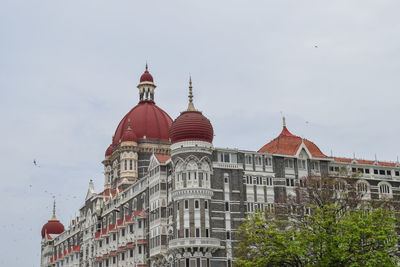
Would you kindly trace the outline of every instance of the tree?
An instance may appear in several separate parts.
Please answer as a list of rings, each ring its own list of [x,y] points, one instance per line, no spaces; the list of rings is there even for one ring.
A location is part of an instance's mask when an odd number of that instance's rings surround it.
[[[262,212],[258,211],[248,215],[247,219],[239,229],[238,236],[239,242],[235,252],[237,257],[236,264],[240,266],[250,267],[267,266],[397,266],[399,260],[396,254],[397,250],[398,235],[395,228],[397,220],[393,212],[381,203],[364,202],[361,195],[357,195],[356,185],[338,186],[342,181],[307,179],[305,186],[298,195],[303,202],[308,204],[312,211],[310,215],[303,212],[297,212],[290,214],[282,214]]]

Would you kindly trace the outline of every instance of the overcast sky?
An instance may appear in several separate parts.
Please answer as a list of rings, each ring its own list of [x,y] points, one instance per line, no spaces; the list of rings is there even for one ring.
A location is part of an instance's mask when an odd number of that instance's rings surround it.
[[[137,85],[147,60],[157,86],[155,102],[175,119],[187,105],[188,73],[192,75],[196,106],[211,120],[216,135],[214,146],[257,150],[280,133],[282,126],[281,114],[286,115],[288,128],[292,133],[314,141],[325,154],[363,158],[395,161],[400,152],[398,110],[400,82],[400,2],[396,0],[322,1],[234,1],[170,1],[40,0],[1,0],[0,5],[0,114],[1,118],[0,149],[1,182],[0,187],[1,218],[0,227],[0,266],[39,266],[41,227],[51,217],[52,193],[57,197],[57,216],[66,226],[83,202],[90,178],[94,180],[97,192],[102,189],[103,181],[101,161],[120,120],[138,101]],[[33,166],[32,159],[37,159],[40,167]]]

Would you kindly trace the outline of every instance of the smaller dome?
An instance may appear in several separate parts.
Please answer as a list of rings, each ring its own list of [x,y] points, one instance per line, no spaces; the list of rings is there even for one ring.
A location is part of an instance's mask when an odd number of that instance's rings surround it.
[[[146,62],[146,66],[145,71],[140,78],[140,83],[145,82],[149,82],[153,83],[153,78],[151,74],[150,74],[148,70],[148,66]]]
[[[50,234],[60,234],[65,231],[63,224],[56,218],[55,213],[55,202],[54,200],[53,209],[53,214],[51,219],[42,227],[41,234],[42,238],[45,238],[46,235]]]
[[[131,128],[130,121],[130,119],[128,119],[128,126],[126,130],[124,132],[121,138],[121,142],[137,142],[137,138],[138,139],[135,133]]]
[[[56,220],[49,220],[43,227],[41,232],[42,238],[44,238],[46,234],[61,234],[65,230],[63,225],[60,221]]]
[[[188,140],[197,141],[204,141],[212,143],[214,134],[212,126],[210,122],[201,112],[197,111],[185,111],[174,121],[171,127],[170,134],[172,143],[176,143],[182,141],[190,141]]]
[[[107,149],[105,153],[105,155],[106,157],[112,155],[113,151],[113,146],[111,143],[110,145]]]
[[[190,77],[189,84],[189,102],[187,110],[181,113],[181,115],[172,123],[170,131],[170,136],[172,144],[182,141],[203,141],[207,142],[212,143],[214,134],[212,124],[200,111],[196,110],[193,103],[192,82]]]

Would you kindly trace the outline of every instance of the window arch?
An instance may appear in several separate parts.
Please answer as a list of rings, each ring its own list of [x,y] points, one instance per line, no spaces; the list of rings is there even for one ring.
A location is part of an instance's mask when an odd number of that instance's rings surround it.
[[[370,185],[367,181],[363,180],[358,180],[356,184],[356,188],[355,188],[357,193],[361,198],[362,199],[370,199]]]
[[[381,182],[378,184],[379,192],[379,197],[382,198],[391,198],[392,196],[392,188],[390,184],[386,182]]]

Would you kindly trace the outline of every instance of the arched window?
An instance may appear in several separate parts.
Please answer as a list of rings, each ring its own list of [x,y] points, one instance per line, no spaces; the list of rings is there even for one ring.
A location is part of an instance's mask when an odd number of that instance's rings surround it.
[[[356,191],[359,196],[363,199],[370,199],[370,186],[368,182],[364,180],[359,180],[356,185]]]
[[[194,161],[190,161],[186,166],[186,175],[187,187],[197,187],[198,185],[198,181],[197,176],[198,176],[197,172],[198,168],[197,164]]]
[[[386,182],[381,182],[378,184],[379,188],[379,197],[382,198],[391,198],[392,196],[392,189],[390,184]]]

